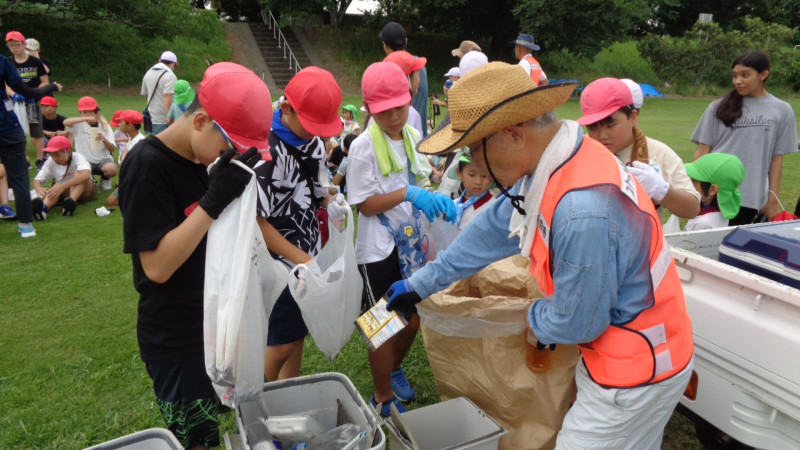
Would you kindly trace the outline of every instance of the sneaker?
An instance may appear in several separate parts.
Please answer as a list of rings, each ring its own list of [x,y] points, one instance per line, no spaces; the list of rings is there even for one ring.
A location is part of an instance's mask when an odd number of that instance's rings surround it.
[[[43,221],[46,220],[48,209],[44,204],[42,199],[38,197],[32,199],[32,205],[33,217],[37,220]]]
[[[407,410],[398,399],[394,397],[390,400],[380,404],[380,411],[379,409],[379,405],[376,403],[374,395],[369,400],[370,405],[377,411],[379,410],[381,418],[388,418],[391,413],[391,404],[394,403],[399,413],[404,414]]]
[[[16,217],[16,215],[14,211],[7,205],[4,205],[0,206],[0,219],[12,219]]]
[[[391,372],[391,384],[393,392],[398,399],[403,402],[408,402],[414,399],[416,395],[416,391],[411,386],[404,374],[402,368],[395,370]]]
[[[108,191],[112,189],[111,179],[105,179],[101,178],[100,182],[101,188],[104,191]]]
[[[18,224],[18,230],[22,238],[34,237],[36,234],[34,227],[29,223],[22,223]]]
[[[39,171],[41,170],[44,164],[44,160],[36,160],[35,163],[36,170]]]
[[[63,208],[62,215],[65,216],[73,216],[73,214],[77,206],[75,200],[70,197],[68,197],[64,200],[63,204]]]

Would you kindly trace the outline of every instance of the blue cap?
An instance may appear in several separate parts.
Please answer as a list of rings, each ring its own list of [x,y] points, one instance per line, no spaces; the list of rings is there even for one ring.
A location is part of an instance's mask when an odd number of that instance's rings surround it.
[[[515,45],[520,45],[530,49],[536,51],[540,50],[540,48],[534,41],[534,36],[527,34],[520,34],[515,41],[510,44]]]

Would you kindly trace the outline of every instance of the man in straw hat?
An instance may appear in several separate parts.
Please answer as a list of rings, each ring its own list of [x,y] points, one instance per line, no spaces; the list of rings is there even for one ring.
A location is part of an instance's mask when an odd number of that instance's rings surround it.
[[[691,326],[676,268],[664,240],[661,225],[651,200],[640,184],[604,146],[584,135],[575,121],[558,121],[553,110],[567,100],[575,86],[561,84],[537,88],[526,72],[517,66],[494,61],[474,70],[459,80],[450,91],[451,124],[420,144],[419,151],[424,154],[445,154],[463,146],[476,164],[488,171],[505,195],[474,220],[437,259],[415,272],[408,280],[395,282],[386,293],[390,309],[409,313],[417,302],[498,260],[520,252],[531,259],[530,272],[546,297],[531,306],[526,320],[540,344],[578,344],[583,358],[576,369],[577,399],[568,412],[558,436],[557,448],[587,448],[603,444],[626,449],[659,448],[665,426],[690,377],[693,359]]]

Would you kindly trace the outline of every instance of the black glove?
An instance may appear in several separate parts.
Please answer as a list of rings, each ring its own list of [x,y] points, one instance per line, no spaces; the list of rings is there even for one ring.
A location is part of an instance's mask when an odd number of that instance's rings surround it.
[[[393,283],[383,297],[387,300],[387,311],[396,311],[404,316],[405,320],[410,320],[417,311],[415,305],[422,300],[418,293],[413,288],[407,280],[402,280]]]
[[[198,205],[211,217],[216,220],[225,208],[235,199],[241,195],[251,178],[251,174],[231,162],[232,158],[237,152],[235,148],[230,148],[222,153],[209,172],[209,186],[204,196],[199,200]],[[256,148],[252,147],[239,157],[238,161],[251,168],[260,160],[260,156]]]

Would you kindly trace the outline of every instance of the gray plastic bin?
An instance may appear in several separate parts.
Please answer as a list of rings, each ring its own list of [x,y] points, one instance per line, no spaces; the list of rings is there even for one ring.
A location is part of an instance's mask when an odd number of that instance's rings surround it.
[[[271,415],[278,416],[305,413],[309,413],[327,430],[343,423],[353,423],[370,430],[376,425],[377,420],[372,409],[362,398],[352,383],[345,375],[338,373],[324,373],[280,381],[265,383],[262,397]],[[261,439],[270,438],[269,433],[261,420],[264,415],[255,400],[243,404],[236,408],[236,422],[243,447],[248,450],[252,448],[249,440],[253,437]],[[369,450],[380,450],[385,448],[385,435],[379,426]]]
[[[114,449],[137,450],[179,450],[183,449],[182,445],[168,429],[152,428],[127,435],[92,447],[88,450],[109,450]]]
[[[420,449],[429,450],[453,450],[460,449],[483,450],[494,450],[498,448],[500,438],[509,433],[464,396],[407,412],[402,415],[402,419]],[[413,449],[409,441],[401,437],[391,418],[385,421],[390,433],[390,446],[391,450],[408,449]]]

